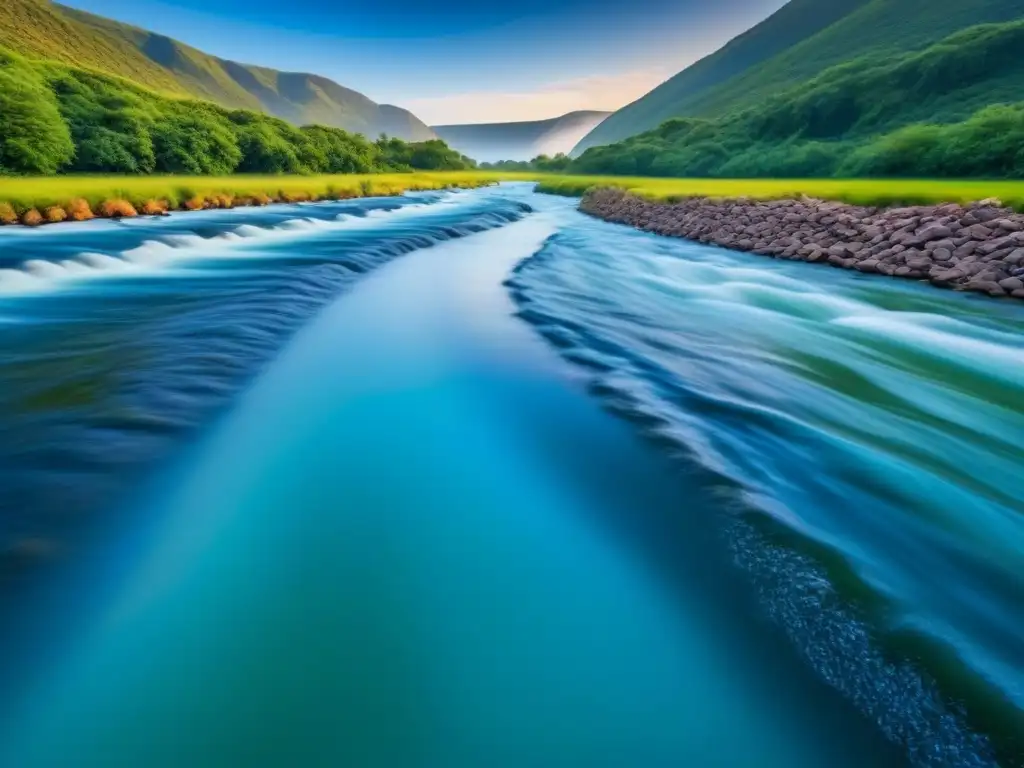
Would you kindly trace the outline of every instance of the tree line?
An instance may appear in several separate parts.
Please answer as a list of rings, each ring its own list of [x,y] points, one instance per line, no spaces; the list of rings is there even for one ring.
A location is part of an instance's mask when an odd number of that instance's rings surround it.
[[[464,170],[476,164],[438,140],[412,143],[381,135],[376,141],[335,128],[316,125],[297,127],[275,117],[247,110],[231,110],[206,102],[163,97],[118,78],[50,62],[34,62],[0,48],[0,173],[15,174],[81,173],[226,175],[236,173],[305,174],[363,173],[416,170]]]
[[[542,153],[530,160],[523,161],[507,160],[480,163],[479,168],[485,170],[518,171],[538,171],[552,173],[564,172],[570,168],[573,160],[564,153],[558,153],[552,157]]]

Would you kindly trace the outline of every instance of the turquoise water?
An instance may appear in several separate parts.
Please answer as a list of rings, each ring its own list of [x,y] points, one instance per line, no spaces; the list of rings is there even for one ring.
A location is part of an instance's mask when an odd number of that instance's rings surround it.
[[[1021,307],[665,240],[584,218],[567,202],[513,186],[466,193],[201,215],[1,234],[0,317],[6,334],[0,478],[11,491],[0,505],[0,530],[14,543],[4,571],[5,690],[0,700],[0,764],[17,766],[346,765],[374,766],[1013,765],[1022,759],[1022,551],[1024,397]]]

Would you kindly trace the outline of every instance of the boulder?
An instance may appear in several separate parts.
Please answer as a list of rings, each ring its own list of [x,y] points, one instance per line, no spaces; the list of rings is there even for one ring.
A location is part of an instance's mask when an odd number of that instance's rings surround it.
[[[1003,237],[988,240],[978,245],[975,251],[982,255],[989,255],[1003,248],[1013,247],[1014,243],[1007,238]]]
[[[1021,264],[1024,260],[1024,248],[1017,248],[1003,258],[1003,262],[1013,265]]]
[[[996,282],[983,280],[973,279],[965,286],[970,290],[988,293],[993,296],[1001,296],[1006,295],[1006,291]]]
[[[939,271],[931,275],[931,280],[934,284],[944,286],[957,281],[965,277],[965,275],[960,269],[948,269]]]
[[[1024,225],[1014,220],[1006,218],[1002,218],[991,221],[990,227],[991,226],[1007,232],[1018,232],[1024,229]]]
[[[916,232],[913,238],[914,244],[923,244],[931,241],[944,239],[949,237],[953,234],[951,228],[942,224],[932,223],[923,227]]]
[[[972,213],[979,223],[984,223],[989,222],[1002,217],[1002,212],[997,208],[986,204],[991,201],[984,201],[976,208],[972,209]]]

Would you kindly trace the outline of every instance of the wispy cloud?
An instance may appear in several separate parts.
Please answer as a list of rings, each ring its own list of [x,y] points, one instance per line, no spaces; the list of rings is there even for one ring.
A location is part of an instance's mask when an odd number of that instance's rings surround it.
[[[674,72],[661,68],[644,68],[613,75],[592,76],[553,82],[531,91],[515,92],[482,91],[461,93],[437,97],[404,100],[401,105],[411,110],[428,124],[446,124],[520,121],[550,118],[576,110],[602,110],[613,111],[638,98],[668,78]]]

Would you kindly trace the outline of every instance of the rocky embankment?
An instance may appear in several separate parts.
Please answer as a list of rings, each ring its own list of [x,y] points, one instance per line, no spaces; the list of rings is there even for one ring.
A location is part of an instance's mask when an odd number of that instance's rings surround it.
[[[586,194],[580,204],[581,211],[608,221],[626,224],[657,234],[679,237],[782,259],[819,263],[863,272],[928,281],[938,286],[1024,299],[1024,216],[1001,206],[997,200],[987,200],[965,206],[957,204],[892,208],[873,208],[812,199],[770,201],[693,199],[677,203],[656,203],[615,189],[598,189]]]

